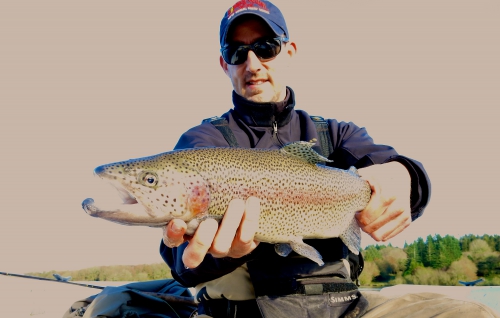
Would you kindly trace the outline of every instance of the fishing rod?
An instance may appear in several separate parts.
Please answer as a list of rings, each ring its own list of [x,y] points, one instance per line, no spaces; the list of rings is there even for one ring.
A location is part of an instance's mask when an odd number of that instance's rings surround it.
[[[106,287],[96,285],[80,283],[73,282],[53,279],[34,276],[25,275],[12,273],[0,272],[0,276],[1,275],[39,280],[59,283],[63,283],[102,290]],[[164,294],[152,292],[148,292],[140,291],[141,293],[145,294],[162,299],[168,302],[175,302],[193,306],[197,306],[197,303],[195,302],[194,297],[190,297],[173,295]]]
[[[23,278],[40,280],[53,282],[70,284],[79,286],[92,288],[99,289],[103,289],[106,287],[96,285],[80,283],[72,282],[68,281],[58,280],[48,278],[33,276],[19,274],[3,272],[0,272],[1,275],[17,277]]]

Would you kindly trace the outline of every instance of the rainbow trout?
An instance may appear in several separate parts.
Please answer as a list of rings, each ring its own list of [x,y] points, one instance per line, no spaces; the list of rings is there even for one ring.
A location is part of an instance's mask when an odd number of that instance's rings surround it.
[[[261,212],[255,240],[274,244],[279,255],[285,256],[293,250],[323,266],[322,256],[311,246],[304,243],[303,239],[340,237],[353,253],[358,254],[360,246],[360,229],[354,217],[354,213],[365,208],[371,196],[371,190],[367,182],[361,179],[354,167],[344,170],[328,167],[319,163],[331,161],[315,152],[311,147],[315,144],[314,140],[310,142],[296,142],[288,144],[278,150],[231,148],[201,148],[178,150],[147,157],[103,165],[96,168],[94,173],[101,178],[110,182],[119,192],[124,204],[111,210],[104,210],[97,207],[92,199],[83,200],[82,206],[89,215],[127,225],[163,226],[176,217],[188,223],[188,234],[193,234],[199,223],[208,217],[221,220],[231,200],[237,198],[245,200],[251,196],[259,197],[261,204]]]

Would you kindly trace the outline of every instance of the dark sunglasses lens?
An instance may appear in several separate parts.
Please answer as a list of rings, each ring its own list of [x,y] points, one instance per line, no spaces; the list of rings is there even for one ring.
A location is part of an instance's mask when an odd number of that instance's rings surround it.
[[[261,59],[264,60],[271,59],[275,57],[280,53],[281,47],[280,42],[274,39],[270,39],[272,40],[261,41],[256,43],[254,47],[254,51],[257,56]]]
[[[275,57],[280,53],[281,47],[281,42],[277,39],[270,39],[268,40],[262,40],[255,43],[250,47],[246,45],[242,46],[229,46],[222,51],[223,59],[229,64],[234,65],[238,65],[244,63],[247,59],[248,55],[248,51],[251,49],[260,59],[264,60],[271,59]]]
[[[229,46],[222,51],[222,54],[223,58],[228,64],[235,65],[241,64],[246,60],[248,52],[249,49],[247,47],[237,46]]]

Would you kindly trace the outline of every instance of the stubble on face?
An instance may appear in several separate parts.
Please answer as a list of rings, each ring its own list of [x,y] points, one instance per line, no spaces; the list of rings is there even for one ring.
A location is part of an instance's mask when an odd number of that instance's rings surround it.
[[[251,101],[260,103],[269,102],[278,102],[284,100],[286,93],[285,87],[278,79],[277,67],[281,64],[279,60],[280,55],[284,53],[283,51],[271,61],[261,62],[251,50],[248,54],[248,57],[245,63],[238,65],[229,65],[225,63],[224,69],[226,73],[230,78],[235,92],[241,96]],[[255,17],[242,19],[237,25],[233,26],[228,35],[228,42],[239,44],[251,44],[260,39],[272,37],[276,36],[272,30],[267,26],[263,20]]]

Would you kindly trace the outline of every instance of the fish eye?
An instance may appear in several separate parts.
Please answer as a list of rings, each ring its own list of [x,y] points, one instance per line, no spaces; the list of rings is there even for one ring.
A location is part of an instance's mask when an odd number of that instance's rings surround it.
[[[147,186],[156,186],[158,182],[158,177],[155,173],[147,171],[144,172],[139,175],[139,182],[144,185]]]

